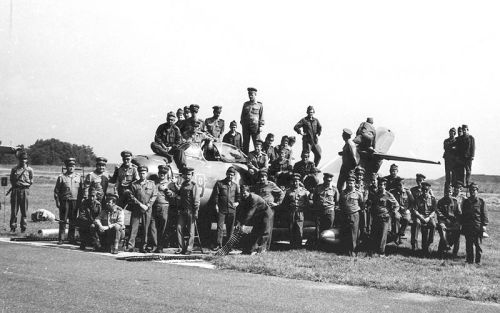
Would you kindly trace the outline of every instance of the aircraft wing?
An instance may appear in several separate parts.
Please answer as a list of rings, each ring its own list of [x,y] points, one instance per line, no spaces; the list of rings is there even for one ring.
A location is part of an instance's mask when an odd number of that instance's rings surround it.
[[[374,152],[372,155],[377,158],[387,160],[399,161],[410,162],[420,163],[433,164],[442,164],[438,161],[435,161],[420,159],[406,157],[391,155],[383,153],[378,152]]]

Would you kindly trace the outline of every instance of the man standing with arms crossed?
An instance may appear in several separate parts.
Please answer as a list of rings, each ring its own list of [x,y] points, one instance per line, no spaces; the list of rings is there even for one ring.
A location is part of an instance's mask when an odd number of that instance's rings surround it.
[[[249,101],[245,102],[243,106],[241,114],[240,123],[242,125],[243,139],[243,152],[248,155],[249,151],[250,137],[252,138],[254,148],[257,140],[260,140],[260,135],[262,128],[264,125],[263,107],[262,103],[256,100],[257,93],[257,89],[252,87],[247,88],[249,99]]]
[[[445,165],[445,188],[450,188],[451,184],[456,184],[456,179],[454,173],[456,154],[455,146],[456,142],[456,137],[455,139],[456,131],[454,127],[449,130],[449,137],[444,140],[443,144],[444,152],[443,156]]]
[[[18,160],[18,165],[12,169],[10,174],[11,190],[10,188],[11,196],[11,209],[10,228],[11,232],[15,232],[17,225],[17,216],[20,208],[21,212],[21,221],[20,219],[21,232],[25,233],[27,224],[26,218],[28,210],[28,201],[29,189],[33,182],[33,169],[27,165],[28,156],[26,152],[23,151],[19,153]]]

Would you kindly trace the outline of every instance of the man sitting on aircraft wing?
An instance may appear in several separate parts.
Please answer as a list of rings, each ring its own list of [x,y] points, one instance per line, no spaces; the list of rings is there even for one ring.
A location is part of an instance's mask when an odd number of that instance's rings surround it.
[[[185,167],[186,163],[186,159],[184,151],[178,148],[182,141],[181,134],[179,128],[175,124],[176,115],[172,112],[168,112],[166,120],[166,123],[161,124],[157,129],[155,135],[154,142],[151,143],[151,148],[154,153],[158,154],[167,158],[171,162],[173,156],[174,161],[179,169]]]

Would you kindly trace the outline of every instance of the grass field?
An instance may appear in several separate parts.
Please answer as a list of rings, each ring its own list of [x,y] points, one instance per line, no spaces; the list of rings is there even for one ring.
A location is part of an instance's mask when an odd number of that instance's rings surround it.
[[[386,248],[390,255],[385,258],[373,258],[361,256],[355,259],[326,252],[301,250],[295,251],[281,250],[253,256],[238,255],[212,259],[213,263],[219,268],[305,280],[328,282],[414,292],[434,295],[451,296],[481,301],[500,302],[500,234],[498,230],[500,225],[500,196],[496,194],[479,194],[486,200],[490,222],[488,229],[490,237],[483,242],[483,261],[481,266],[465,265],[465,239],[461,237],[461,247],[458,258],[441,260],[434,253],[431,258],[422,258],[410,251],[408,241],[398,248],[391,244]],[[30,212],[42,208],[57,213],[53,198],[53,190],[56,178],[60,171],[60,167],[35,167],[35,183],[30,190]],[[3,198],[0,198],[3,207],[0,213],[0,236],[10,236],[9,229],[10,203],[7,197],[7,211],[3,205]],[[32,223],[28,216],[28,233],[40,229],[58,227],[57,223],[49,222]],[[8,175],[9,167],[0,165],[0,176]],[[437,250],[438,235],[436,231],[433,249]]]

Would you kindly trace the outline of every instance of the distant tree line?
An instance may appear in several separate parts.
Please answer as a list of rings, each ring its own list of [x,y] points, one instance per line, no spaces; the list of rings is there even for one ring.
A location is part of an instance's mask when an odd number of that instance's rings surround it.
[[[92,147],[84,145],[78,145],[60,141],[60,140],[52,138],[46,140],[42,139],[38,139],[33,145],[29,146],[26,150],[29,156],[29,163],[35,165],[59,165],[63,163],[65,159],[72,157],[76,158],[77,164],[83,166],[90,166],[94,164],[96,156],[95,155]],[[0,156],[0,163],[4,164],[9,163],[17,163],[15,156],[11,154],[4,154]]]

